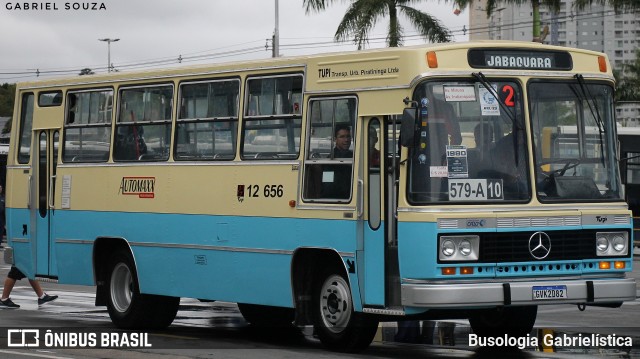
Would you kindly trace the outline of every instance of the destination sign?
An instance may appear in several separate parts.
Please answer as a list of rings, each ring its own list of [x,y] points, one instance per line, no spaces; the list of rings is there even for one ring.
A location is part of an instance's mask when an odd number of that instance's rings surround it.
[[[556,70],[572,70],[572,58],[568,52],[547,50],[543,51],[521,50],[517,49],[513,50],[497,49],[470,49],[468,53],[468,61],[470,66],[476,68],[515,69]]]

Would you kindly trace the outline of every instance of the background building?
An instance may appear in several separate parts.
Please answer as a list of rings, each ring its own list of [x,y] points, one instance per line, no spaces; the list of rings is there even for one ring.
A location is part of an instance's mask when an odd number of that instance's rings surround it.
[[[635,52],[640,42],[640,12],[623,12],[616,14],[612,7],[595,4],[581,11],[575,9],[574,0],[561,0],[559,13],[553,13],[546,6],[540,5],[541,28],[543,33],[543,43],[587,49],[606,53],[614,69],[621,70],[622,64],[634,61],[636,56]],[[487,17],[485,8],[486,0],[475,1],[469,12],[469,40],[504,40],[531,41],[533,37],[532,30],[532,22],[533,16],[531,4],[514,5],[510,4],[500,4],[491,16]],[[621,102],[616,105],[616,112],[618,123],[624,126],[640,126],[640,102]]]

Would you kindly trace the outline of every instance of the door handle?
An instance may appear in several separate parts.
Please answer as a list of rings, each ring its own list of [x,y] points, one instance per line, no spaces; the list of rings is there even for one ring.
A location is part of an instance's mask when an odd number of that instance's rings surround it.
[[[54,187],[56,176],[57,175],[54,175],[50,176],[49,188],[48,205],[49,209],[54,209],[54,202],[53,204],[54,196]]]
[[[27,208],[31,209],[32,193],[32,175],[29,175],[28,178],[28,191]]]
[[[361,218],[363,214],[364,202],[364,192],[363,194],[364,188],[364,182],[361,178],[357,180],[358,186],[358,193],[357,218]]]

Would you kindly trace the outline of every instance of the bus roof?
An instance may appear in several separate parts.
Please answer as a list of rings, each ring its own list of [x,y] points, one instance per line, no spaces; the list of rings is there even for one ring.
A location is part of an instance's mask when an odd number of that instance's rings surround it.
[[[68,86],[94,85],[98,83],[117,83],[125,81],[134,81],[155,78],[171,78],[213,74],[223,74],[227,72],[253,71],[274,68],[293,69],[306,67],[311,74],[315,70],[330,68],[334,73],[339,73],[351,67],[354,71],[363,71],[376,70],[378,65],[388,67],[396,63],[401,71],[393,76],[385,77],[385,86],[394,85],[395,82],[406,85],[418,75],[427,71],[433,72],[470,69],[465,56],[461,58],[461,52],[473,48],[490,48],[494,49],[511,48],[564,51],[581,58],[573,60],[574,66],[573,71],[588,73],[598,71],[597,61],[582,61],[588,58],[607,57],[602,53],[588,50],[555,46],[529,42],[509,41],[476,41],[472,42],[439,43],[392,48],[384,48],[356,51],[325,53],[309,55],[218,63],[145,70],[116,72],[111,73],[57,78],[18,83],[18,88],[42,88]],[[430,69],[426,63],[425,56],[428,51],[436,51],[440,62],[440,69]],[[612,74],[609,65],[606,74]],[[339,81],[346,81],[345,77]]]

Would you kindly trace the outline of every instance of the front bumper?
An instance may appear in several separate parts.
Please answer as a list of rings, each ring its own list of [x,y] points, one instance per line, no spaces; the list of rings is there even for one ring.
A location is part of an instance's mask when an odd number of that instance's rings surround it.
[[[462,308],[492,306],[515,305],[575,304],[590,304],[619,303],[625,301],[632,301],[636,299],[636,283],[634,279],[626,278],[617,278],[615,279],[580,279],[570,280],[564,279],[532,281],[516,281],[469,283],[404,283],[401,288],[402,306],[433,308]],[[557,286],[563,285],[567,287],[567,299],[540,300],[533,299],[533,286]]]

